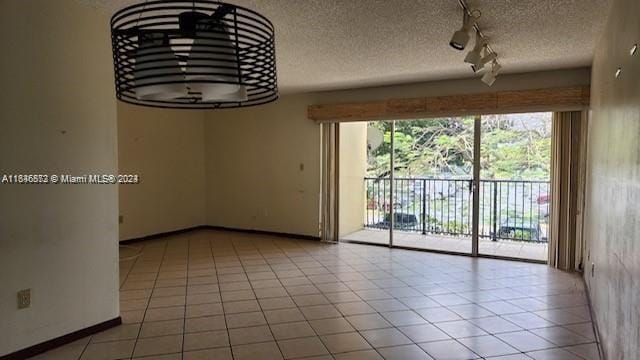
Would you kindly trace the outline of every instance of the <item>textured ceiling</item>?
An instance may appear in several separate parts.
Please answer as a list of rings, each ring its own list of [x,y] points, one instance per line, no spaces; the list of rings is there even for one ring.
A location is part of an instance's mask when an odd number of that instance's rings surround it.
[[[465,54],[448,47],[449,37],[461,24],[461,11],[457,0],[226,0],[260,12],[272,21],[276,29],[278,79],[281,92],[297,92],[348,88],[444,79],[472,77],[470,68],[462,62]],[[504,73],[513,73],[590,66],[596,41],[601,31],[608,12],[610,0],[468,0],[469,6],[481,10],[482,16],[479,23],[491,46],[498,54]],[[122,0],[80,0],[112,11],[127,4],[142,1]]]

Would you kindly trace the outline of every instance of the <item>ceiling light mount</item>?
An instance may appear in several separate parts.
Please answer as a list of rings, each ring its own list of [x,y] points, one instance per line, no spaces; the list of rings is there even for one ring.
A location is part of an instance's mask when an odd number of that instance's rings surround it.
[[[278,96],[276,69],[274,27],[267,18],[251,10],[231,4],[209,0],[182,1],[172,0],[152,0],[126,7],[115,13],[111,20],[111,29],[115,76],[116,96],[119,100],[138,105],[169,108],[202,109],[234,108],[264,104],[276,100]]]

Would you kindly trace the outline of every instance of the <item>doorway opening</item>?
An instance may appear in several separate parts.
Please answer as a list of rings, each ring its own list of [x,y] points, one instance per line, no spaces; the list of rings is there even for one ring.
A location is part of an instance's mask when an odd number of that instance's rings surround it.
[[[552,112],[474,116],[340,124],[339,228],[340,240],[446,252],[543,262],[547,261],[550,198],[551,133]]]

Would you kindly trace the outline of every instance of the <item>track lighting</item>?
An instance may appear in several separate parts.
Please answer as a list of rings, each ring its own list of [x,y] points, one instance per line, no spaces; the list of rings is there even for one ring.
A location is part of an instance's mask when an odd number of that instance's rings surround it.
[[[481,15],[481,13],[478,9],[470,10],[465,0],[458,0],[463,12],[463,24],[461,29],[455,32],[450,42],[450,46],[457,50],[463,50],[469,41],[469,31],[473,29],[475,36],[475,41],[474,48],[468,52],[464,59],[465,63],[471,64],[472,71],[477,74],[483,71],[488,63],[492,67],[484,73],[481,80],[490,87],[495,81],[497,75],[501,68],[497,61],[497,53],[490,47],[477,22]]]
[[[494,60],[491,64],[491,69],[490,69],[482,76],[481,81],[487,85],[492,86],[495,81],[498,74],[501,68],[501,66]]]
[[[476,20],[469,15],[467,11],[463,11],[463,25],[459,30],[454,33],[450,41],[450,46],[457,50],[464,50],[470,38],[469,33],[471,29],[475,24]]]

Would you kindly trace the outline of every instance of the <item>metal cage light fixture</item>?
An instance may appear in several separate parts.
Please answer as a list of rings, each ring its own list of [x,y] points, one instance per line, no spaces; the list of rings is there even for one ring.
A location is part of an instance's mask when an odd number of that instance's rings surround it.
[[[275,52],[274,27],[268,19],[254,11],[234,5],[210,0],[182,1],[166,0],[155,0],[129,6],[115,13],[111,20],[111,29],[115,76],[116,97],[125,102],[144,106],[192,109],[231,108],[264,104],[278,99]]]

